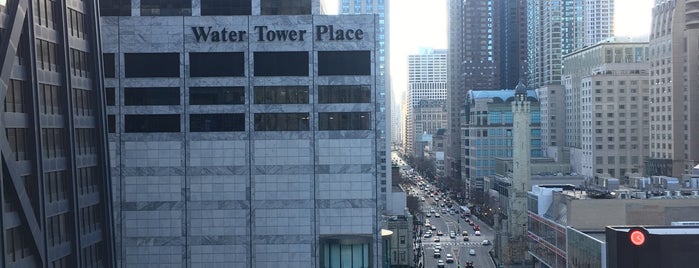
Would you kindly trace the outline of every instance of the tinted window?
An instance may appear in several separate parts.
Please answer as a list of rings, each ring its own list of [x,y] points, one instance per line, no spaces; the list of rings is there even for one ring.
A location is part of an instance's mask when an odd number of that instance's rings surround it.
[[[201,16],[218,15],[251,15],[251,4],[252,0],[201,0]]]
[[[191,16],[191,0],[141,0],[141,16]]]
[[[115,88],[107,88],[105,89],[106,93],[106,105],[109,106],[114,106],[115,104]]]
[[[366,85],[329,85],[325,86],[318,86],[318,99],[319,103],[371,103],[371,90],[370,86]]]
[[[157,87],[153,88],[124,88],[124,104],[128,106],[131,105],[179,105],[180,101],[179,88],[162,87]]]
[[[99,0],[100,14],[102,16],[131,16],[131,0]]]
[[[308,76],[309,72],[309,65],[308,52],[254,52],[254,76]]]
[[[237,104],[245,104],[245,91],[244,87],[190,87],[190,105],[214,105]]]
[[[108,115],[107,118],[107,123],[108,133],[115,133],[116,131],[116,122],[115,115]]]
[[[318,51],[318,75],[370,75],[371,67],[371,59],[369,51]]]
[[[318,113],[319,126],[319,130],[371,130],[371,120],[369,112],[336,112],[334,113]]]
[[[114,78],[115,76],[115,54],[113,53],[105,53],[103,54],[104,74],[106,78]]]
[[[241,52],[221,52],[217,53],[189,53],[190,67],[190,77],[212,77],[235,76],[244,76],[245,64],[244,54]]]
[[[245,114],[192,114],[190,117],[190,132],[222,132],[245,131]]]
[[[261,15],[304,15],[311,14],[311,0],[261,0]]]
[[[254,88],[255,104],[305,104],[309,103],[309,91],[308,86],[260,86]]]
[[[254,115],[255,125],[254,124],[255,131],[309,131],[309,113],[259,113]]]
[[[180,68],[179,53],[124,53],[125,65],[125,77],[129,78],[148,77],[180,77]]]
[[[162,132],[180,132],[180,115],[171,115],[125,115],[125,132],[130,133]]]

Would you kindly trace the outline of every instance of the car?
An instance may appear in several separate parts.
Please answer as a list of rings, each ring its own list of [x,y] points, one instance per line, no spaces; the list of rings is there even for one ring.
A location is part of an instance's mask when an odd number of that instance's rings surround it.
[[[426,217],[430,218],[428,217],[431,217],[431,213],[427,213],[426,216]]]
[[[474,256],[476,255],[476,253],[475,249],[470,249],[469,251],[469,255]]]
[[[463,231],[462,232],[462,236],[468,236],[468,232],[465,230]]]
[[[435,237],[433,240],[433,242],[440,242],[440,238],[439,237]]]
[[[424,201],[423,202],[427,200],[423,197],[422,198],[421,196],[420,201]]]
[[[484,240],[482,241],[482,245],[486,246],[491,244],[491,242],[490,241],[486,239],[487,240]]]
[[[426,221],[424,225],[424,226],[428,228],[432,226],[431,225],[429,221]]]
[[[437,230],[437,227],[433,225],[429,228],[432,230]]]
[[[480,231],[476,231],[473,233],[477,236],[480,236],[481,234],[481,232]]]
[[[473,263],[472,261],[467,261],[465,264],[465,268],[474,268]]]
[[[441,236],[444,234],[440,231],[437,231],[437,236]]]
[[[440,213],[435,213],[434,216],[438,218],[441,216]]]
[[[425,238],[429,238],[432,237],[432,233],[430,232],[426,232],[423,237]]]
[[[436,243],[435,245],[435,249],[443,250],[442,249],[442,247],[440,243]]]
[[[441,250],[437,249],[435,249],[433,253],[433,257],[436,258],[441,258]]]
[[[470,221],[468,222],[470,226],[474,226],[476,224],[472,221]]]
[[[446,263],[452,263],[454,262],[454,258],[452,254],[451,255],[450,253],[446,255]]]
[[[440,268],[441,268],[445,267],[445,265],[444,261],[440,259],[439,261],[438,259],[437,267]]]
[[[469,237],[468,236],[464,236],[463,239],[463,241],[469,241]]]
[[[449,238],[455,238],[456,236],[455,232],[451,231],[453,232],[450,232],[449,236],[451,237]]]
[[[472,228],[474,228],[474,231],[479,231],[480,230],[480,226],[478,225],[476,225]]]

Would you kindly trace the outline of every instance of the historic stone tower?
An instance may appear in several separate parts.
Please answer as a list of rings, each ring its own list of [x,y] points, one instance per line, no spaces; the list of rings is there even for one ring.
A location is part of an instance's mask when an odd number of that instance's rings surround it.
[[[513,165],[512,184],[509,191],[509,204],[507,213],[508,217],[504,230],[507,235],[504,238],[503,258],[504,264],[523,264],[527,258],[527,193],[531,188],[531,184],[530,179],[531,175],[530,168],[531,151],[530,124],[531,119],[530,108],[530,103],[527,99],[527,91],[524,85],[520,82],[515,89],[515,99],[512,103],[513,121]]]

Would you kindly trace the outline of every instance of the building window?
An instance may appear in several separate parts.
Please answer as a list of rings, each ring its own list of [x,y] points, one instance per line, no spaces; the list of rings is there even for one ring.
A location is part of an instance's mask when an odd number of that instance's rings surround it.
[[[190,87],[189,91],[190,99],[190,105],[226,105],[245,104],[245,87]]]
[[[141,16],[191,16],[191,0],[141,0]]]
[[[46,227],[48,234],[48,242],[49,246],[54,247],[62,244],[69,241],[68,237],[70,233],[72,233],[68,227],[66,213],[62,214],[56,215],[47,218]]]
[[[79,11],[69,8],[68,7],[66,14],[68,17],[68,24],[70,31],[70,35],[74,37],[82,39],[86,39],[85,22],[85,15]]]
[[[125,133],[138,133],[161,132],[180,132],[180,115],[168,114],[163,114],[159,115],[125,115]]]
[[[318,51],[318,75],[324,76],[327,75],[371,75],[371,55],[370,51]]]
[[[309,86],[256,86],[254,89],[254,104],[305,104],[309,103]]]
[[[99,0],[100,7],[100,16],[131,16],[131,0]]]
[[[310,131],[309,118],[309,113],[258,113],[254,115],[254,127],[255,131]]]
[[[42,134],[42,152],[44,158],[57,158],[64,157],[65,153],[65,140],[64,129],[58,128],[45,128],[41,130]]]
[[[57,17],[59,13],[56,4],[56,0],[36,0],[33,5],[35,13],[34,14],[36,18],[35,20],[38,24],[52,29],[56,29],[55,25],[57,24]]]
[[[107,87],[109,88],[105,88],[106,100],[106,105],[109,106],[115,106],[115,98],[116,100],[115,92],[115,88],[111,87]]]
[[[108,115],[107,118],[107,123],[108,133],[116,133],[116,120],[115,115]]]
[[[261,0],[261,15],[311,15],[311,6],[312,0]]]
[[[58,48],[57,44],[52,42],[40,39],[36,39],[36,44],[37,48],[36,53],[36,58],[38,67],[42,70],[57,72],[58,70],[58,58],[57,54]]]
[[[190,71],[190,77],[241,77],[245,76],[245,61],[243,52],[226,52],[204,53],[193,53],[189,53]]]
[[[251,0],[201,0],[201,15],[204,16],[227,15],[251,15]]]
[[[39,84],[40,94],[40,112],[44,114],[63,114],[61,102],[58,100],[62,99],[60,87],[59,86],[44,84]]]
[[[128,78],[153,77],[180,77],[180,64],[179,53],[124,53],[125,67],[125,77]]]
[[[90,70],[90,60],[89,58],[90,54],[86,52],[79,50],[70,48],[71,65],[71,69],[74,76],[83,77],[88,77]]]
[[[319,113],[318,116],[319,126],[319,130],[371,130],[371,121],[370,112],[338,112],[332,113]]]
[[[222,132],[245,131],[245,115],[241,113],[239,114],[190,114],[190,132]]]
[[[29,148],[30,143],[28,143],[27,136],[27,129],[23,128],[7,128],[6,130],[7,140],[9,144],[10,148],[14,153],[14,160],[17,161],[28,160],[28,154],[27,152]]]
[[[75,139],[76,151],[75,149],[77,155],[88,155],[95,154],[97,149],[95,142],[97,140],[97,136],[95,134],[95,129],[89,128],[76,128],[75,131]]]
[[[370,86],[366,85],[327,85],[323,86],[318,86],[318,103],[371,103],[371,90]]]
[[[323,244],[322,252],[323,258],[323,267],[370,267],[369,262],[369,243],[361,244],[353,244],[334,242],[335,241]]]
[[[151,88],[124,88],[124,105],[128,106],[147,105],[180,105],[180,99],[179,88],[175,87],[153,87]]]
[[[114,78],[116,74],[115,61],[115,54],[113,53],[103,53],[103,62],[104,72],[105,78]]]
[[[5,102],[5,112],[24,113],[25,111],[25,85],[24,81],[18,80],[10,79],[6,93]]]
[[[254,52],[254,76],[309,76],[309,63],[308,52]]]
[[[95,110],[94,99],[94,95],[92,90],[73,88],[73,98],[74,114],[78,116],[93,116]]]

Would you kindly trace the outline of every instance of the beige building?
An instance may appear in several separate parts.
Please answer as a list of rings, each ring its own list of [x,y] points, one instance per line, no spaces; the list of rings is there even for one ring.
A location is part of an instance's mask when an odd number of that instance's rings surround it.
[[[699,81],[699,39],[699,0],[656,0],[653,12],[653,17],[650,40],[650,155],[647,171],[650,175],[668,175],[678,177],[685,173],[699,163],[699,104],[699,92],[697,88]]]
[[[587,48],[569,54],[564,57],[564,73],[567,145],[571,147],[572,171],[588,176],[599,174],[607,174],[613,177],[622,176],[628,172],[638,172],[642,170],[644,157],[648,155],[649,144],[648,129],[649,122],[648,71],[648,43],[618,38],[613,38]]]

